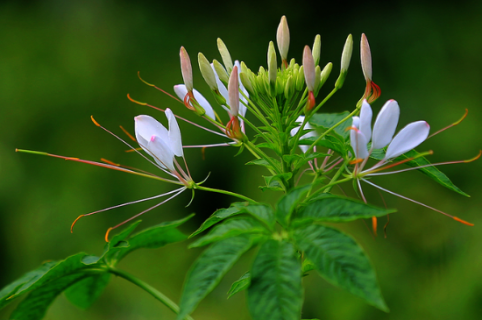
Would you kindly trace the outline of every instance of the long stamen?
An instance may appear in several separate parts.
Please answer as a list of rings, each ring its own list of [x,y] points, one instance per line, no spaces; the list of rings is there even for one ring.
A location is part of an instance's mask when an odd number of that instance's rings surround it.
[[[32,154],[43,155],[63,159],[69,161],[79,162],[110,169],[129,173],[158,180],[176,184],[180,184],[176,181],[162,178],[155,175],[149,173],[145,173],[137,172],[132,170],[117,166],[98,162],[71,157],[62,156],[48,153],[44,152],[35,151],[20,149],[16,149],[16,152],[30,153]]]
[[[226,135],[216,131],[210,129],[191,121],[178,115],[174,114],[175,117],[181,120],[199,128],[211,133],[227,138],[227,136]],[[156,110],[163,112],[165,112],[165,110],[151,105],[146,103],[137,101],[131,98],[129,94],[127,94],[127,96],[130,101],[140,105],[147,106]],[[212,124],[216,125],[215,123]],[[220,128],[219,125],[218,128]]]
[[[178,98],[172,95],[160,88],[153,84],[151,84],[142,79],[140,75],[140,71],[138,71],[138,78],[144,83],[149,86],[153,87],[167,95],[175,100],[179,102],[182,102]]]
[[[440,213],[457,221],[466,225],[470,226],[474,226],[474,224],[470,223],[459,218],[455,216],[453,216],[435,208],[431,207],[427,205],[412,199],[396,193],[387,189],[381,187],[365,179],[361,180],[368,184],[369,184],[381,190],[404,199],[420,205],[427,208]]]
[[[386,175],[404,172],[408,171],[417,170],[422,168],[435,166],[452,164],[463,163],[469,163],[474,161],[480,158],[482,154],[482,150],[480,150],[478,155],[470,159],[466,160],[462,160],[445,162],[436,163],[418,166],[417,167],[407,168],[395,171],[386,172],[372,173],[367,174],[366,176],[373,176]]]
[[[367,171],[362,172],[362,174],[372,174],[372,173],[385,170],[399,165],[416,159],[427,155],[432,155],[434,151],[430,151],[422,153],[421,153],[416,156],[408,158],[405,159],[395,163],[389,164],[385,166],[381,167],[381,166],[385,164],[385,160],[383,160],[371,168],[366,170]]]
[[[461,123],[466,117],[468,113],[468,109],[465,109],[465,114],[457,121],[441,129],[427,137],[427,139],[428,139],[444,131]]]
[[[124,128],[122,127],[124,126],[120,126],[121,129],[132,141],[137,142],[137,140]]]
[[[147,212],[156,208],[169,201],[187,189],[184,187],[176,190],[180,190],[177,193],[165,200],[141,212],[128,219],[113,227],[110,227],[107,231],[105,235],[105,241],[109,243],[108,237],[110,232],[115,229],[136,218]]]
[[[236,142],[229,142],[227,143],[210,144],[202,145],[184,145],[183,148],[206,148],[215,147],[230,146],[234,144],[236,144]]]
[[[73,230],[74,226],[80,218],[96,214],[97,213],[103,212],[121,207],[125,206],[155,199],[165,196],[169,195],[178,191],[184,188],[179,188],[181,189],[176,189],[169,192],[151,197],[146,198],[129,202],[121,204],[106,208],[86,214],[81,215],[75,219],[71,226],[71,233],[73,233]]]

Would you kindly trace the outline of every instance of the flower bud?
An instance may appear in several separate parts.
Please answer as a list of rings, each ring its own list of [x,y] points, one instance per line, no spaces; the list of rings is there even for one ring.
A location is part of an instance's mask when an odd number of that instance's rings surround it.
[[[248,92],[250,96],[255,96],[256,94],[252,84],[247,73],[243,72],[241,72],[239,76],[240,76],[240,79],[245,88]]]
[[[321,72],[320,77],[320,85],[319,83],[320,88],[322,87],[328,78],[332,70],[332,67],[333,65],[330,61],[324,68]]]
[[[229,52],[226,46],[223,41],[219,38],[217,40],[218,49],[220,53],[225,67],[228,73],[230,73],[233,68],[233,63]]]
[[[314,88],[315,96],[317,96],[318,92],[321,87],[320,87],[321,69],[319,65],[318,64],[315,68],[315,79]]]
[[[309,91],[313,92],[315,87],[315,66],[313,57],[310,48],[307,46],[305,46],[303,54],[303,66],[306,85]]]
[[[314,64],[317,65],[319,64],[321,49],[321,39],[320,35],[317,35],[314,41],[312,53],[314,61]]]
[[[239,84],[238,73],[238,69],[235,65],[232,70],[231,74],[229,78],[228,91],[230,106],[230,110],[229,112],[231,117],[236,116],[238,115],[239,107]]]
[[[270,84],[274,84],[276,83],[277,73],[277,62],[275,49],[274,44],[272,41],[269,43],[268,54],[268,77]]]
[[[210,88],[210,89],[214,91],[218,89],[214,72],[209,62],[206,58],[202,53],[198,53],[198,61],[201,73],[204,79]]]
[[[181,47],[180,52],[181,70],[183,79],[185,84],[188,91],[188,92],[192,92],[193,88],[193,82],[192,69],[190,59],[188,54],[184,47]]]
[[[360,49],[361,57],[361,63],[364,76],[367,81],[371,81],[372,79],[372,63],[370,47],[367,39],[364,33],[363,33],[361,37]]]
[[[293,80],[294,79],[290,76],[289,76],[285,84],[284,91],[284,95],[287,100],[291,99],[293,97],[295,90],[295,86]]]
[[[304,84],[305,84],[304,80],[305,80],[304,72],[304,68],[302,65],[299,69],[299,71],[298,75],[296,79],[296,90],[298,91],[302,91],[303,89]]]
[[[243,73],[244,73],[248,75],[250,71],[250,70],[244,62],[242,61],[240,64],[241,68],[240,72]]]
[[[286,16],[282,16],[280,23],[277,30],[277,43],[279,52],[282,59],[282,63],[287,67],[287,59],[289,47],[290,38],[288,25],[287,22]]]
[[[350,62],[353,49],[353,41],[351,33],[347,38],[344,47],[342,54],[341,63],[341,71],[339,76],[335,84],[335,88],[339,89],[343,86],[346,76]]]
[[[228,74],[225,69],[220,62],[214,59],[213,61],[213,65],[217,75],[222,82],[227,85],[229,81],[229,78]]]

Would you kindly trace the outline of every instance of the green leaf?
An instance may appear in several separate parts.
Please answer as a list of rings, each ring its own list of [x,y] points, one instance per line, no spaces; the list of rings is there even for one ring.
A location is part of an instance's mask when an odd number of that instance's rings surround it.
[[[59,294],[67,288],[85,277],[83,274],[72,274],[44,284],[31,292],[17,307],[13,312],[10,317],[11,320],[39,320],[43,318],[49,306]]]
[[[251,283],[248,289],[248,306],[253,319],[256,320],[300,320],[301,308],[303,300],[303,293],[301,281],[301,265],[294,247],[290,242],[270,239],[262,245],[254,261],[251,272]]]
[[[193,311],[200,301],[210,292],[215,288],[222,278],[238,259],[243,254],[250,249],[258,238],[251,235],[241,235],[217,242],[213,244],[201,254],[201,256],[195,261],[187,275],[180,303],[180,312],[178,313],[177,320],[181,320]]]
[[[335,229],[320,225],[311,225],[296,230],[294,236],[297,246],[316,267],[317,271],[328,281],[364,299],[370,304],[388,313],[388,308],[383,299],[377,282],[375,273],[367,257],[359,245],[350,237]]]
[[[330,149],[342,155],[346,155],[347,151],[347,148],[342,140],[336,138],[330,135],[327,135],[322,139],[317,142],[316,146],[326,147],[324,148]],[[301,145],[310,145],[314,143],[317,139],[316,137],[310,137],[302,139],[301,139],[298,144]]]
[[[386,209],[367,204],[361,201],[354,199],[336,195],[328,194],[324,194],[312,200],[298,210],[298,212],[293,219],[297,222],[315,221],[338,222],[346,222],[358,219],[364,219],[374,217],[380,217],[397,211],[394,209]]]
[[[246,213],[251,215],[255,218],[264,223],[270,228],[272,229],[276,222],[272,207],[270,205],[266,204],[259,203],[255,204],[250,204],[246,202],[238,202],[231,205],[238,208],[241,210],[241,213]]]
[[[10,284],[6,286],[0,290],[0,308],[2,308],[6,305],[15,297],[15,293],[22,287],[26,284],[29,283],[33,284],[41,278],[59,262],[56,261],[51,261],[42,265],[38,268],[31,271],[25,274],[21,277]]]
[[[267,167],[268,169],[277,170],[277,168],[273,167],[267,160],[263,159],[256,159],[248,162],[246,165],[257,165]],[[279,162],[277,159],[271,158],[272,162],[278,165],[279,168],[279,165],[280,167]]]
[[[471,197],[469,195],[453,184],[451,180],[443,173],[439,169],[434,166],[430,166],[426,167],[417,169],[438,183],[447,188],[466,197]],[[405,163],[407,165],[411,167],[417,167],[432,164],[424,157],[420,157]],[[416,157],[420,154],[416,151],[412,149],[394,160],[397,161],[402,160],[413,157]]]
[[[320,127],[325,129],[329,129],[342,120],[347,117],[350,113],[347,111],[340,113],[319,113],[315,114],[309,119],[309,123],[315,127]],[[351,126],[351,118],[342,123],[337,127],[333,131],[345,140],[349,138],[349,131],[346,129]]]
[[[194,232],[188,237],[191,238],[207,229],[213,225],[225,219],[242,213],[242,211],[237,207],[232,207],[228,208],[225,208],[216,210],[208,219],[204,221],[202,225]]]
[[[262,233],[266,233],[267,229],[261,222],[250,217],[240,217],[238,218],[232,218],[220,224],[215,227],[206,235],[202,237],[190,245],[189,248],[196,247],[204,246],[208,244],[242,234]]]
[[[83,309],[89,308],[97,299],[101,294],[109,282],[111,274],[106,272],[107,273],[102,273],[82,279],[71,286],[64,292],[69,301],[75,305]]]
[[[292,178],[292,173],[287,173],[279,174],[272,176],[262,176],[265,180],[266,184],[266,186],[260,187],[263,191],[267,190],[284,191],[285,189],[284,184],[285,186],[286,180],[287,181]]]
[[[312,185],[307,185],[299,187],[293,189],[279,200],[276,206],[276,217],[278,221],[281,225],[285,226],[289,225],[290,218],[293,212],[298,205],[300,201],[304,198],[310,189]]]
[[[230,289],[227,294],[228,294],[228,299],[237,293],[244,290],[248,288],[250,283],[250,272],[246,272],[246,273],[233,283]]]
[[[128,238],[128,247],[119,248],[114,251],[109,251],[106,257],[110,262],[115,264],[116,262],[121,260],[124,256],[133,251],[142,248],[147,248],[152,249],[160,247],[187,239],[186,235],[176,228],[194,216],[194,213],[184,218],[174,221],[165,222],[143,230]]]
[[[120,242],[126,240],[127,238],[134,230],[141,221],[142,220],[140,220],[133,223],[119,233],[117,234],[109,241],[108,246],[109,249],[114,248],[120,245],[122,246],[123,244],[118,242]]]

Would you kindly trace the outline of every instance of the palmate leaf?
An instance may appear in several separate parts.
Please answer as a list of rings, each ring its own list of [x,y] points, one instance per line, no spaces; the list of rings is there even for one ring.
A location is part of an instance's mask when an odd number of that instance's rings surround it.
[[[347,111],[340,113],[319,113],[315,114],[310,118],[309,122],[312,126],[316,127],[320,127],[324,129],[329,129],[342,120],[347,117],[350,113]],[[352,120],[348,119],[335,128],[333,131],[340,136],[345,140],[348,139],[349,135],[348,127],[351,126]]]
[[[364,219],[374,217],[380,217],[395,212],[395,209],[386,209],[367,204],[361,201],[354,199],[336,195],[328,194],[322,194],[309,202],[301,208],[293,219],[296,224],[312,221],[339,222],[346,222],[358,219]]]
[[[222,278],[240,257],[243,254],[251,248],[255,242],[259,240],[259,237],[252,235],[241,235],[216,242],[203,252],[199,258],[194,263],[187,274],[180,303],[180,311],[176,319],[181,320],[193,311],[200,301],[210,292],[215,288]]]
[[[332,228],[320,225],[311,225],[295,230],[294,235],[297,246],[315,266],[318,272],[328,281],[364,299],[370,304],[384,311],[388,312],[388,308],[383,299],[376,278],[375,273],[368,259],[362,249],[352,238],[337,230]]]
[[[74,284],[67,288],[68,289],[64,292],[69,301],[73,304],[83,309],[89,308],[99,297],[105,288],[108,284],[110,280],[111,274],[109,273],[100,273],[100,274],[83,278],[78,281]]]
[[[34,290],[19,304],[10,317],[11,320],[38,320],[43,318],[48,308],[58,295],[67,288],[85,277],[84,274],[77,273],[77,274],[68,275],[54,281],[46,283]]]
[[[282,225],[286,227],[289,223],[292,214],[295,209],[300,201],[304,198],[310,189],[312,185],[307,185],[299,187],[293,189],[279,200],[276,206],[276,215],[278,222]]]
[[[303,300],[303,293],[301,279],[301,263],[297,256],[296,251],[293,244],[284,240],[280,241],[272,239],[265,242],[261,247],[256,257],[251,270],[251,281],[248,291],[248,306],[253,320],[300,320],[301,308]]]
[[[237,218],[232,218],[220,224],[215,227],[206,235],[202,237],[193,243],[189,246],[190,248],[204,246],[211,243],[232,237],[243,234],[262,234],[260,233],[269,234],[267,229],[262,223],[255,219],[250,217],[235,217]]]

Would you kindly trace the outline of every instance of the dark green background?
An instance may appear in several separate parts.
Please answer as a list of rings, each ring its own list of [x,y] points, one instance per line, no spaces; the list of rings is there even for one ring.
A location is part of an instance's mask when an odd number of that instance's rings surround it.
[[[312,45],[315,34],[322,34],[321,63],[334,62],[333,74],[322,91],[325,95],[336,79],[343,44],[348,33],[352,33],[355,41],[352,63],[345,86],[326,106],[325,112],[339,112],[352,108],[363,92],[364,82],[359,63],[359,40],[362,32],[367,34],[372,49],[374,80],[382,88],[382,97],[373,105],[375,112],[391,97],[401,105],[400,126],[419,119],[427,120],[434,131],[458,119],[468,107],[470,115],[461,125],[427,141],[418,150],[435,150],[431,160],[436,162],[471,158],[481,149],[482,89],[482,3],[458,1],[454,3],[407,1],[378,5],[374,2],[308,4],[301,1],[235,2],[59,1],[5,1],[0,4],[0,205],[0,287],[47,260],[61,259],[78,251],[99,254],[104,244],[103,235],[107,228],[147,208],[148,204],[130,206],[80,220],[73,235],[69,231],[70,224],[78,215],[171,190],[172,186],[127,174],[46,157],[15,153],[15,148],[31,149],[94,160],[101,157],[148,170],[157,170],[135,154],[124,154],[125,146],[91,123],[90,116],[117,133],[119,124],[133,131],[133,117],[139,114],[150,114],[164,121],[162,113],[128,102],[126,94],[196,120],[183,106],[137,80],[137,70],[148,81],[172,92],[172,86],[181,82],[178,51],[182,44],[189,52],[195,68],[195,88],[207,92],[195,62],[200,50],[209,59],[220,59],[216,49],[216,37],[222,37],[235,59],[243,60],[254,70],[265,64],[268,42],[274,39],[281,14],[287,14],[292,39],[289,56],[300,60],[304,44]],[[314,274],[306,278],[304,317],[326,319],[479,319],[482,315],[481,173],[482,160],[471,164],[447,166],[443,169],[472,199],[454,194],[416,172],[374,179],[385,187],[475,223],[475,227],[467,227],[430,210],[389,195],[384,196],[388,206],[398,208],[400,212],[390,216],[387,240],[380,236],[374,241],[362,221],[341,226],[359,240],[371,258],[391,313],[385,314],[365,304],[362,300],[331,286]],[[175,319],[174,315],[150,296],[122,279],[114,279],[98,302],[88,311],[78,310],[61,295],[47,313],[47,319]],[[260,192],[262,169],[242,165],[251,159],[246,152],[233,159],[236,148],[208,149],[204,161],[199,150],[187,150],[186,157],[195,180],[200,181],[212,172],[206,185],[239,192],[266,202],[274,202],[278,194]],[[160,249],[136,252],[119,265],[178,301],[186,270],[201,250],[186,250],[186,242]],[[232,198],[198,192],[192,206],[185,208],[190,199],[187,193],[144,216],[140,229],[195,212],[197,216],[184,230],[191,233],[214,209],[228,206]],[[250,267],[252,251],[201,304],[194,314],[195,319],[249,319],[243,293],[225,300],[230,284]],[[222,142],[216,137],[181,123],[184,142],[188,144]],[[382,205],[378,192],[366,186],[367,197],[373,203]],[[0,312],[0,319],[6,319],[14,304]]]

